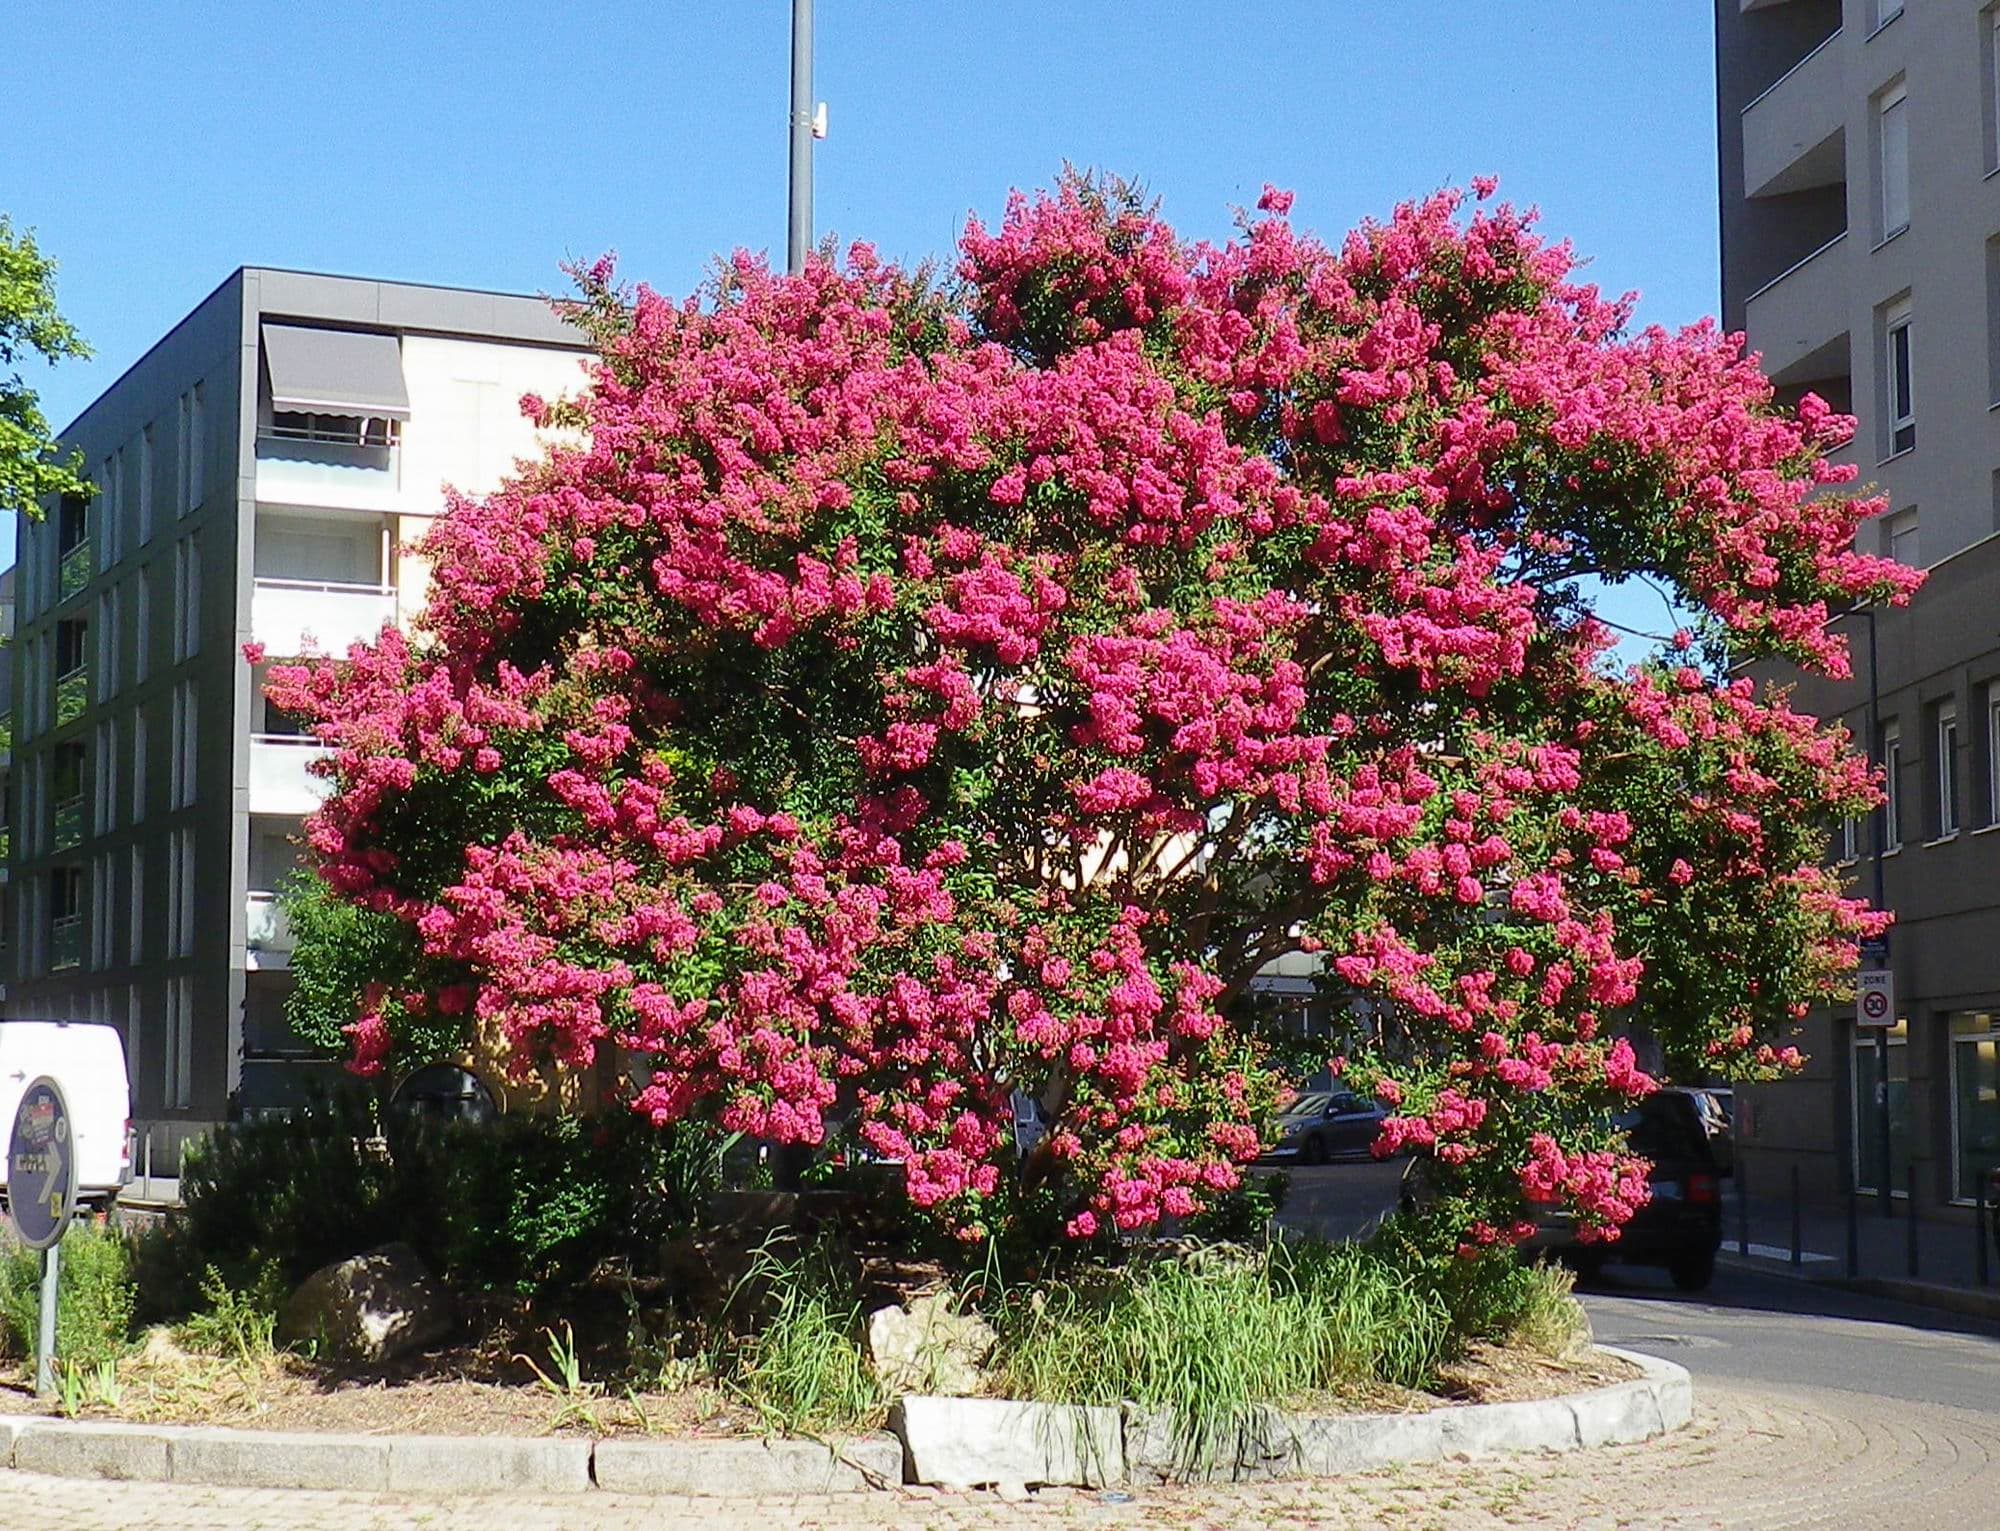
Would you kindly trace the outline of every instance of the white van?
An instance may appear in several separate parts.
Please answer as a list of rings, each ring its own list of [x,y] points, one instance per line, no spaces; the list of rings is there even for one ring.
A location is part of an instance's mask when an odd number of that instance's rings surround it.
[[[115,1197],[130,1177],[130,1095],[123,1041],[115,1028],[102,1024],[0,1019],[0,1138],[11,1132],[14,1117],[29,1084],[46,1074],[61,1086],[71,1118],[77,1156],[79,1196],[84,1201],[107,1202]],[[4,1144],[0,1142],[0,1188],[5,1186],[8,1165]]]

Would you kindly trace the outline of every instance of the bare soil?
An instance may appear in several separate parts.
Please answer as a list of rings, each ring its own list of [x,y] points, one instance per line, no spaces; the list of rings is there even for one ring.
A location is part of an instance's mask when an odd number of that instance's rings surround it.
[[[427,1356],[419,1369],[391,1377],[339,1376],[287,1354],[247,1360],[190,1354],[158,1334],[142,1350],[120,1361],[110,1393],[85,1378],[76,1417],[160,1424],[196,1424],[311,1433],[627,1437],[741,1437],[763,1433],[756,1413],[713,1383],[695,1379],[678,1388],[610,1389],[586,1381],[572,1392],[557,1380],[495,1381],[489,1358],[469,1352]],[[1298,1412],[1419,1412],[1469,1403],[1528,1401],[1633,1380],[1637,1367],[1595,1351],[1562,1362],[1524,1349],[1479,1345],[1442,1375],[1437,1393],[1377,1384],[1287,1401]],[[64,1400],[37,1401],[25,1378],[0,1380],[0,1414],[53,1415],[64,1412]]]

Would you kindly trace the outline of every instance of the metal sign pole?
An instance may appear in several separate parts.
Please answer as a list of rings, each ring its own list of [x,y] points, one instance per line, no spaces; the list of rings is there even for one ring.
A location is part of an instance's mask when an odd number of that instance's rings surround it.
[[[58,1297],[60,1273],[60,1244],[55,1244],[43,1251],[43,1268],[41,1285],[35,1375],[35,1390],[38,1398],[54,1397]]]

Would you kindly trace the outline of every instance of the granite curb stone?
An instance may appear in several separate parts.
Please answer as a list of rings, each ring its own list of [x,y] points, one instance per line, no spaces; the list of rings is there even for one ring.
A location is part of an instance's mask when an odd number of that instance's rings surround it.
[[[435,1494],[574,1493],[677,1494],[719,1497],[862,1491],[903,1481],[952,1487],[1101,1486],[1172,1479],[1180,1468],[1170,1417],[1160,1410],[1049,1405],[996,1399],[905,1397],[890,1412],[894,1435],[878,1434],[842,1441],[724,1439],[667,1441],[457,1436],[363,1436],[0,1417],[0,1456],[7,1467],[56,1476],[271,1489],[367,1490]],[[1307,1416],[1257,1409],[1212,1478],[1256,1479],[1329,1476],[1448,1457],[1631,1444],[1680,1429],[1692,1419],[1693,1392],[1688,1372],[1673,1362],[1608,1346],[1599,1351],[1637,1366],[1639,1379],[1545,1401],[1451,1407],[1410,1414]]]
[[[877,1434],[835,1442],[804,1440],[721,1440],[695,1441],[603,1440],[595,1447],[594,1480],[600,1489],[623,1494],[673,1494],[718,1497],[773,1494],[852,1492],[900,1484],[903,1476],[903,1447],[893,1435]]]

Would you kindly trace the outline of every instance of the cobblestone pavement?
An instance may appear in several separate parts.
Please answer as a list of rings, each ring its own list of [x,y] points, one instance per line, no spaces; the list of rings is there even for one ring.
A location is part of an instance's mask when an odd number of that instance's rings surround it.
[[[1017,1504],[986,1493],[859,1495],[813,1499],[701,1500],[620,1497],[397,1500],[379,1495],[209,1489],[181,1486],[90,1483],[0,1472],[0,1527],[260,1531],[537,1531],[699,1527],[707,1531],[787,1531],[791,1528],[981,1531],[1008,1528],[1135,1527],[1215,1531],[1390,1527],[1398,1531],[1482,1531],[1503,1527],[1756,1531],[1797,1526],[1844,1531],[1975,1531],[2000,1519],[2000,1418],[1922,1404],[1883,1407],[1882,1399],[1824,1390],[1801,1392],[1710,1382],[1699,1385],[1696,1420],[1663,1442],[1568,1455],[1438,1464],[1331,1482],[1134,1493],[1129,1502],[1082,1491],[1044,1492]]]

